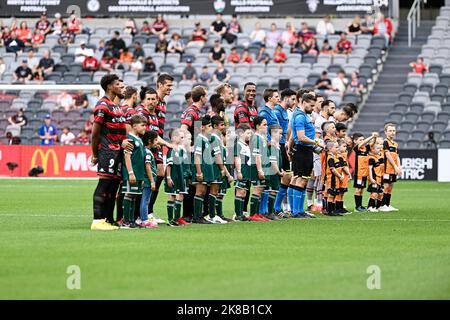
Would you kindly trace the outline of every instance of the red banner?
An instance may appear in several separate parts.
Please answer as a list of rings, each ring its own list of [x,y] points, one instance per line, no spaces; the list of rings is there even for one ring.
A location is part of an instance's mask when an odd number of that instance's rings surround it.
[[[29,172],[33,167],[40,166],[44,169],[44,173],[39,175],[43,177],[70,177],[74,178],[83,177],[96,177],[96,167],[90,167],[91,146],[42,146],[0,145],[0,176],[21,177],[27,177]],[[14,170],[10,170],[8,163],[15,163],[18,165]]]

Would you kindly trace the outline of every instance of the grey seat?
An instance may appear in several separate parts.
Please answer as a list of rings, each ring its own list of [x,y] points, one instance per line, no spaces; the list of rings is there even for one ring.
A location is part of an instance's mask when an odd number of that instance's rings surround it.
[[[437,102],[442,103],[444,101],[445,95],[440,93],[432,93],[430,96],[430,100],[433,102]]]
[[[413,111],[410,111],[406,113],[405,112],[404,119],[408,121],[415,122],[419,119],[419,115],[418,113]]]
[[[448,123],[448,120],[447,122],[439,121],[434,121],[432,124],[432,130],[435,131],[443,132],[447,127]]]
[[[402,121],[403,115],[402,113],[398,112],[390,112],[388,116],[388,121],[391,121],[396,123],[400,123]]]
[[[421,120],[424,121],[431,123],[433,120],[434,122],[435,117],[435,113],[428,111],[424,111],[421,115]]]
[[[404,120],[400,122],[399,126],[399,130],[403,130],[409,132],[413,130],[415,123],[411,121]]]
[[[423,103],[411,103],[409,109],[409,111],[420,113],[422,113],[424,109],[425,108]]]
[[[430,128],[430,124],[429,122],[420,120],[416,124],[416,130],[422,131],[426,131],[425,132],[429,130]]]
[[[441,140],[439,143],[439,147],[442,148],[444,148],[449,149],[450,147],[450,140]]]
[[[405,102],[409,104],[411,101],[413,97],[413,94],[409,92],[401,92],[399,95],[398,101]]]
[[[397,102],[394,104],[393,111],[397,112],[404,113],[408,111],[408,104],[401,102]]]
[[[414,94],[417,90],[418,86],[416,83],[405,83],[403,87],[403,91],[406,92]]]
[[[411,139],[416,140],[424,141],[423,140],[426,134],[425,131],[420,130],[416,130],[411,132]]]
[[[445,111],[442,111],[437,114],[436,120],[448,123],[450,120],[450,113]]]
[[[406,146],[407,149],[417,149],[421,147],[421,141],[419,140],[415,140],[411,139],[407,141]]]
[[[437,83],[435,87],[434,90],[435,88],[435,93],[440,93],[444,95],[447,95],[448,91],[448,87],[450,87],[446,84],[442,83],[438,83],[438,85]]]
[[[403,130],[398,130],[396,134],[396,138],[399,140],[405,141],[408,140],[409,136],[409,131]]]

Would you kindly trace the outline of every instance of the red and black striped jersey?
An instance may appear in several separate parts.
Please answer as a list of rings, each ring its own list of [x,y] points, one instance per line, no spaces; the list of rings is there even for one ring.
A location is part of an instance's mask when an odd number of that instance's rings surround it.
[[[161,129],[159,125],[158,116],[154,113],[150,113],[150,112],[147,108],[142,105],[141,105],[136,108],[136,113],[138,114],[142,114],[147,120],[147,131],[155,131],[161,136],[162,136]]]
[[[126,139],[126,117],[121,107],[117,105],[105,96],[99,99],[94,109],[94,121],[102,125],[100,141],[100,148],[105,147],[114,150],[119,150],[121,146],[122,141]]]
[[[133,115],[137,114],[135,109],[133,107],[126,105],[122,105],[121,107],[125,115],[128,124]]]
[[[163,137],[165,131],[164,131],[166,119],[166,115],[167,107],[166,103],[164,100],[164,99],[159,98],[159,101],[156,107],[155,108],[155,113],[157,117],[159,125],[159,129],[158,132],[161,137]]]
[[[192,137],[192,141],[195,139],[194,134],[194,125],[195,121],[197,121],[201,118],[200,109],[198,109],[196,105],[192,105],[183,111],[183,112],[181,116],[181,124],[187,125],[188,127],[188,131],[191,133]]]
[[[254,118],[258,116],[258,112],[256,107],[257,106],[248,104],[246,101],[240,101],[237,105],[234,112],[235,126],[237,128],[239,124],[244,123],[248,123],[254,130],[254,123],[253,125]]]

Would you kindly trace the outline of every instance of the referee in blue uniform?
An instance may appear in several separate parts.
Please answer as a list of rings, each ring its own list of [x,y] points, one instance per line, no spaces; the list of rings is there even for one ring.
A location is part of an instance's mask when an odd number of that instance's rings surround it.
[[[293,148],[294,153],[293,154],[292,163],[294,178],[296,178],[293,192],[294,198],[292,211],[293,217],[302,218],[314,217],[304,212],[304,203],[306,192],[306,186],[313,169],[313,157],[314,147],[320,147],[324,148],[323,144],[315,140],[315,128],[310,115],[312,112],[316,102],[316,97],[312,94],[304,94],[302,97],[302,103],[293,115],[291,126],[292,135],[295,145]]]

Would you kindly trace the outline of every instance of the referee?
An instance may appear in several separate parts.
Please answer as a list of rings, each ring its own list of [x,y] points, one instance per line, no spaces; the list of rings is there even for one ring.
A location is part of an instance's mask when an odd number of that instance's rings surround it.
[[[315,216],[305,213],[304,209],[304,205],[306,186],[313,169],[313,155],[315,147],[325,148],[323,144],[315,139],[315,128],[310,116],[316,103],[316,99],[315,95],[307,93],[302,96],[301,104],[294,113],[291,123],[291,127],[292,135],[295,145],[293,148],[294,153],[293,154],[292,164],[295,183],[293,185],[293,205],[292,212],[294,218],[310,218]]]

